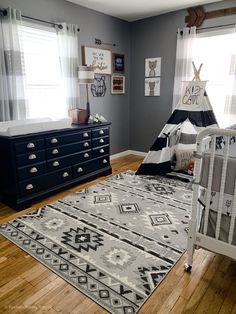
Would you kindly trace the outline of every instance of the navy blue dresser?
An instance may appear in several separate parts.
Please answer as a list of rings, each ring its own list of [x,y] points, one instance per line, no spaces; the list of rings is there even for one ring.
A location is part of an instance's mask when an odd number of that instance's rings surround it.
[[[6,137],[0,136],[0,201],[16,210],[21,210],[30,206],[35,201],[54,193],[87,180],[103,175],[111,174],[109,140],[109,133],[110,123],[100,123],[98,124],[73,125],[70,129],[57,130],[33,134]]]

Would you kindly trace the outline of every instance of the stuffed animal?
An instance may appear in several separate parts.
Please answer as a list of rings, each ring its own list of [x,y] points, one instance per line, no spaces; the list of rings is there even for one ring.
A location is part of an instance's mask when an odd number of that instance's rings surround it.
[[[194,170],[194,165],[195,161],[191,159],[189,162],[188,169],[187,173],[188,171],[188,174],[192,175]]]

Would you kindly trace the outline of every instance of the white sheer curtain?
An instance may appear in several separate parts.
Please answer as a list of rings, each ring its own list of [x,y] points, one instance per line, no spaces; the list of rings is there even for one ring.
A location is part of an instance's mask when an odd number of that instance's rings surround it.
[[[176,58],[175,72],[174,87],[173,96],[172,109],[174,110],[179,100],[181,91],[181,87],[182,81],[187,80],[192,80],[193,76],[193,66],[192,66],[194,46],[196,42],[196,27],[178,29],[177,39]]]
[[[234,39],[233,38],[234,46],[234,50],[232,54],[231,59],[229,71],[229,75],[232,79],[232,87],[231,94],[226,96],[225,104],[224,109],[224,118],[227,122],[228,125],[236,124],[236,28],[235,26],[233,35]]]
[[[77,32],[78,26],[76,25],[68,24],[64,23],[60,23],[63,28],[58,30],[58,41],[59,53],[63,85],[67,108],[70,109],[78,108],[78,94],[79,90],[78,85],[78,30]]]
[[[9,7],[7,10],[7,16],[1,16],[0,31],[0,77],[1,75],[0,84],[0,121],[15,120],[26,118],[26,103],[24,89],[24,83],[23,66],[24,62],[23,57],[23,52],[20,46],[20,41],[21,11]]]

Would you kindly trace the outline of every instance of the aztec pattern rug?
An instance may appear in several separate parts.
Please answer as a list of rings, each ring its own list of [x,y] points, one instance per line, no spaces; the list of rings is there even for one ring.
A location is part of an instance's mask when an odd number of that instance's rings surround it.
[[[0,226],[0,233],[103,307],[111,313],[124,314],[136,313],[161,281],[182,255],[186,248],[189,215],[192,196],[192,191],[187,188],[187,183],[158,176],[135,176],[133,172],[127,171],[64,198]]]

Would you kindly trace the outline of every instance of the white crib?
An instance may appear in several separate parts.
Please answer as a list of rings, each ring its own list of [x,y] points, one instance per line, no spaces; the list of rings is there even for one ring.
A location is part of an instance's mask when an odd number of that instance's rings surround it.
[[[229,129],[207,128],[198,134],[197,139],[197,148],[195,164],[193,187],[192,212],[189,226],[187,252],[187,262],[185,265],[185,271],[191,271],[195,247],[199,247],[236,259],[236,224],[235,220],[236,216],[236,154],[231,156],[231,150],[236,152],[236,143],[234,143],[236,138],[236,130]],[[220,151],[216,149],[216,145],[219,141],[219,137],[224,140],[222,142],[224,147]]]

